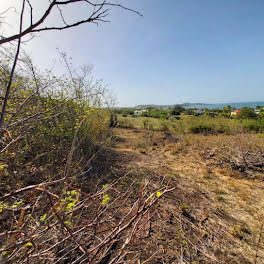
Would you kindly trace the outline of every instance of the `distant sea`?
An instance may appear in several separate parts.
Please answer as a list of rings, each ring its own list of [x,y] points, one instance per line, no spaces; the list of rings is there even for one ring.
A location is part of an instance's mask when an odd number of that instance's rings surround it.
[[[202,109],[206,108],[211,109],[217,108],[220,109],[224,107],[225,106],[230,105],[232,107],[236,107],[234,108],[239,109],[243,107],[249,107],[256,108],[256,106],[264,106],[264,101],[260,101],[256,102],[238,102],[230,103],[212,104],[203,104],[205,105],[200,104],[196,105],[196,104],[185,106],[183,107],[187,109],[192,108]]]

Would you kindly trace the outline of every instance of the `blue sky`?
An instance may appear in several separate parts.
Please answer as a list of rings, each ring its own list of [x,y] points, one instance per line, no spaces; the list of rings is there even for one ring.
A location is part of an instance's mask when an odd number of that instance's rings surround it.
[[[131,106],[139,104],[170,104],[186,102],[200,102],[211,103],[253,101],[260,101],[264,99],[264,0],[130,0],[120,2],[141,12],[143,17],[118,9],[113,9],[108,17],[112,22],[98,25],[88,25],[62,32],[44,33],[27,45],[27,50],[31,52],[35,62],[41,67],[49,67],[57,56],[56,48],[67,52],[73,59],[74,65],[93,64],[95,68],[94,75],[98,78],[103,78],[116,95],[119,106]],[[70,10],[69,16],[83,15],[85,10]]]

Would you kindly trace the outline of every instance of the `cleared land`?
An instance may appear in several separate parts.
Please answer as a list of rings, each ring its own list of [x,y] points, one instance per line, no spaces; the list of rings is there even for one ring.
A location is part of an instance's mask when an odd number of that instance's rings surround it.
[[[245,134],[233,135],[216,135],[172,134],[167,132],[151,131],[139,129],[115,128],[116,139],[113,144],[109,158],[118,157],[114,167],[117,173],[129,172],[129,178],[140,183],[147,180],[156,189],[166,186],[174,187],[174,190],[162,197],[157,207],[153,210],[140,234],[142,241],[134,246],[138,247],[139,257],[142,261],[137,263],[264,263],[264,244],[261,236],[264,212],[264,173],[262,168],[263,160],[264,137],[260,135]]]

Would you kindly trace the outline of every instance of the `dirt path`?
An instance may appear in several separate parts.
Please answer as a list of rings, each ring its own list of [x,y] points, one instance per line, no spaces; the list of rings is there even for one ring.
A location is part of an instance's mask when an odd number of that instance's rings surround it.
[[[154,257],[151,263],[175,263],[180,257],[185,264],[184,259],[189,259],[190,263],[264,263],[264,246],[262,240],[257,247],[264,210],[264,183],[258,180],[251,180],[236,177],[236,174],[222,167],[209,165],[208,161],[191,145],[185,148],[181,147],[181,139],[173,138],[169,134],[157,132],[149,132],[141,130],[125,129],[117,128],[115,132],[117,136],[111,150],[117,153],[120,160],[119,166],[125,171],[131,171],[134,176],[141,180],[148,179],[157,189],[165,184],[176,187],[174,191],[161,200],[158,212],[153,219],[152,227],[153,231],[152,240],[154,244],[153,248],[159,248],[159,257]],[[256,250],[258,256],[256,261]]]

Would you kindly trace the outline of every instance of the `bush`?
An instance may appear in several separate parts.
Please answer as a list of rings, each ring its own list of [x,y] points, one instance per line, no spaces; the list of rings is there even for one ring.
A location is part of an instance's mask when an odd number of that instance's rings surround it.
[[[57,77],[53,76],[50,72],[38,73],[38,77],[33,77],[32,68],[28,69],[28,65],[21,62],[20,66],[22,70],[16,73],[7,106],[4,118],[5,129],[11,137],[0,142],[1,151],[0,158],[8,166],[6,178],[1,178],[2,182],[8,182],[1,191],[4,193],[9,186],[15,186],[17,182],[21,182],[22,186],[41,182],[41,181],[58,177],[64,170],[66,161],[68,167],[74,167],[79,161],[78,168],[83,169],[87,163],[85,160],[89,160],[98,149],[99,146],[106,141],[109,135],[110,119],[111,112],[105,108],[101,108],[104,102],[102,96],[106,92],[99,81],[95,85],[87,74],[87,69],[83,68],[74,72],[73,78]],[[1,81],[8,76],[8,68],[4,71],[5,65],[0,64],[0,92],[4,95],[5,87],[5,83]],[[15,177],[10,177],[15,169],[19,176]],[[81,76],[82,73],[85,77]]]
[[[142,116],[149,117],[164,119],[168,119],[168,112],[164,110],[157,109],[153,109],[149,111],[142,114]]]
[[[163,132],[168,132],[169,131],[169,127],[167,123],[165,122],[164,121],[161,125],[160,130]]]
[[[143,128],[146,129],[147,129],[150,121],[148,121],[150,120],[146,118],[144,119],[143,120]]]
[[[237,118],[242,119],[255,119],[257,116],[253,108],[247,107],[243,107],[240,112],[237,116]]]
[[[191,126],[189,129],[189,130],[191,133],[200,134],[210,134],[214,132],[214,130],[212,126],[211,125],[203,124],[198,124]]]
[[[118,126],[124,128],[134,128],[134,127],[133,123],[128,120],[121,120],[118,122]]]
[[[154,131],[154,128],[152,124],[150,124],[148,128],[150,131]]]
[[[186,110],[180,105],[175,105],[171,111],[170,114],[173,115],[179,115]]]
[[[230,134],[231,132],[231,128],[229,126],[221,124],[218,124],[220,125],[216,127],[215,130],[216,132],[220,134],[225,134],[223,133],[227,134]]]
[[[258,120],[249,120],[243,124],[243,129],[245,132],[249,132],[258,133],[263,132],[264,129],[264,125],[262,120],[256,121]]]

